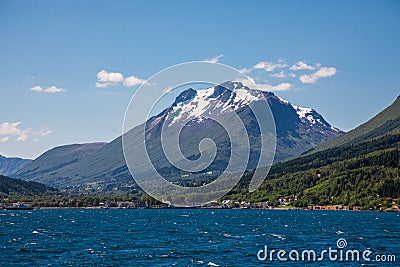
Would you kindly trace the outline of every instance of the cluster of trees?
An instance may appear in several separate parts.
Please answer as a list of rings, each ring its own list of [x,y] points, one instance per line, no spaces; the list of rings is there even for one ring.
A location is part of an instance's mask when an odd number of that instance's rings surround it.
[[[140,195],[138,194],[114,195],[89,196],[75,195],[65,195],[55,194],[51,195],[45,194],[47,195],[25,196],[18,196],[16,195],[7,197],[0,200],[3,204],[9,204],[17,202],[26,202],[31,204],[36,207],[96,207],[100,205],[100,203],[115,202],[113,203],[122,202],[144,203],[149,206],[155,206],[161,204],[157,200],[145,194]]]
[[[389,197],[400,198],[400,180],[398,179],[387,179],[389,180],[385,180],[378,190],[380,196],[385,197]]]
[[[11,178],[4,176],[0,175],[0,197],[19,196],[28,196],[48,194],[53,194],[58,191],[53,188],[40,183],[29,181],[25,181],[18,179]]]
[[[98,206],[102,202],[104,203],[108,201],[114,202],[125,201],[136,203],[145,203],[150,206],[154,206],[160,204],[159,202],[146,194],[139,192],[132,194],[106,195],[83,195],[65,192],[61,193],[56,189],[37,182],[27,181],[7,177],[0,175],[0,203],[6,206],[16,202],[28,202],[37,207],[85,207]]]

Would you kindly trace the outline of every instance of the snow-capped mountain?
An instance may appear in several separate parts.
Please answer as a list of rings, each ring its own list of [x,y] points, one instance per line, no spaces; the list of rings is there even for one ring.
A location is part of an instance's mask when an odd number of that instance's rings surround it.
[[[207,89],[199,90],[189,89],[183,92],[176,98],[175,103],[170,107],[172,108],[168,113],[169,116],[174,116],[172,123],[175,123],[190,118],[197,118],[201,120],[202,115],[209,113],[211,109],[219,108],[222,107],[221,111],[226,112],[232,109],[236,111],[256,101],[262,101],[264,98],[270,101],[279,101],[284,105],[294,109],[297,114],[299,119],[305,124],[320,129],[318,130],[332,131],[338,133],[342,132],[341,130],[331,126],[318,112],[311,108],[306,108],[294,105],[287,101],[271,93],[257,90],[253,90],[244,85],[240,82],[227,82],[217,86],[211,87]],[[232,90],[232,91],[226,89],[228,88]]]
[[[253,168],[260,149],[259,130],[254,114],[250,110],[249,105],[259,101],[267,101],[270,106],[275,122],[277,138],[277,144],[275,160],[280,161],[295,156],[344,133],[343,131],[332,126],[314,109],[296,106],[270,92],[249,89],[240,82],[225,82],[223,84],[200,90],[189,89],[182,92],[171,106],[149,120],[146,129],[150,147],[155,148],[161,147],[160,139],[156,139],[160,134],[162,124],[166,123],[169,127],[178,124],[186,124],[181,133],[181,147],[187,157],[198,157],[198,145],[201,139],[208,137],[215,141],[219,150],[226,154],[216,158],[217,166],[223,166],[229,154],[226,148],[230,142],[222,129],[217,130],[218,124],[203,118],[216,111],[220,113],[229,112],[236,112],[246,126],[252,148],[248,168]],[[164,162],[160,165],[164,167],[168,165],[165,160],[159,157],[161,150],[155,149],[154,154],[157,162]]]
[[[325,120],[322,116],[322,115],[315,111],[314,109],[310,108],[306,108],[298,106],[292,105],[291,103],[291,105],[295,110],[302,122],[311,124],[309,125],[312,126],[317,126],[329,128],[334,131],[336,132],[340,132],[341,130],[337,128],[332,126],[327,122]]]
[[[231,156],[229,136],[223,127],[211,120],[203,118],[215,109],[222,113],[236,112],[246,128],[250,145],[250,156],[247,169],[255,168],[258,162],[261,144],[260,139],[260,129],[249,105],[256,103],[263,97],[268,103],[274,117],[276,129],[277,142],[276,146],[275,161],[281,161],[300,154],[322,143],[342,134],[344,132],[331,126],[319,113],[312,109],[296,106],[272,93],[250,89],[239,82],[227,82],[220,85],[201,90],[188,89],[179,94],[171,105],[158,114],[150,118],[146,123],[146,147],[153,164],[163,177],[167,177],[172,181],[189,186],[210,178],[206,173],[216,174],[225,169]],[[50,169],[37,175],[31,172],[31,176],[22,178],[41,182],[61,188],[85,188],[89,184],[96,182],[101,190],[126,189],[126,186],[134,182],[127,168],[122,149],[122,138],[118,137],[113,141],[105,145],[93,153],[70,165],[57,169]],[[188,178],[186,173],[172,165],[165,156],[161,139],[162,128],[164,124],[172,128],[184,124],[179,136],[179,145],[183,155],[189,159],[196,160],[200,157],[199,142],[205,138],[209,138],[215,142],[217,150],[214,162],[197,176],[192,173]],[[127,136],[139,136],[143,125],[139,125],[126,133]]]
[[[201,121],[201,116],[206,114],[213,110],[217,109],[221,112],[227,112],[233,109],[235,111],[248,105],[252,102],[262,100],[261,91],[252,90],[244,86],[239,82],[234,82],[231,84],[226,83],[220,86],[217,86],[201,90],[197,90],[189,89],[178,96],[169,114],[170,116],[174,116],[172,123],[176,123],[180,120],[190,118],[199,118]],[[226,86],[230,86],[234,91],[227,90]],[[253,94],[249,93],[252,91]]]

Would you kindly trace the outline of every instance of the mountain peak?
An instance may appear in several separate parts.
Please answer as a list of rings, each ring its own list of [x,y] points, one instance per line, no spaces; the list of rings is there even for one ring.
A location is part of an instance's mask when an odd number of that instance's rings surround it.
[[[197,91],[191,88],[188,89],[180,93],[176,98],[174,103],[175,107],[177,104],[185,102],[191,100],[196,97]]]
[[[192,100],[197,96],[202,95],[206,95],[210,98],[217,98],[223,96],[225,96],[225,98],[229,98],[234,90],[238,89],[249,90],[251,90],[241,82],[235,81],[227,81],[220,84],[206,89],[196,90],[192,88],[187,89],[179,94],[176,98],[173,104],[173,106],[175,106],[181,103],[187,102]]]
[[[227,100],[239,90],[246,91],[255,91],[253,90],[252,90],[241,82],[237,81],[227,81],[220,84],[213,87],[212,87],[214,90],[210,98],[217,98],[223,96],[223,100]]]
[[[179,94],[172,105],[170,110],[166,110],[158,115],[164,115],[168,113],[174,117],[172,124],[186,118],[196,118],[208,113],[217,107],[221,108],[222,113],[232,109],[236,111],[254,102],[267,100],[270,105],[278,105],[274,107],[277,113],[277,109],[286,114],[285,116],[292,116],[310,127],[315,127],[328,129],[333,132],[342,133],[342,131],[332,126],[315,110],[311,108],[307,108],[291,104],[290,102],[270,92],[251,89],[238,81],[227,81],[220,84],[204,89],[196,90],[191,88],[184,91]]]
[[[246,89],[251,90],[246,86],[242,84],[244,83],[237,81],[228,81],[221,83],[219,86],[229,89],[234,90],[238,88]]]

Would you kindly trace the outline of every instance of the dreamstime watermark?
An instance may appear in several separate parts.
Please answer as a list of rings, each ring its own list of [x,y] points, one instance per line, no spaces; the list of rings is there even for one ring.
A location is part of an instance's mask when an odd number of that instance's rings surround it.
[[[255,169],[249,185],[249,192],[256,190],[264,180],[270,169],[275,155],[276,141],[276,132],[274,118],[264,93],[257,90],[243,89],[243,83],[253,89],[258,88],[249,78],[237,70],[229,66],[217,63],[201,62],[190,62],[173,66],[158,72],[137,89],[130,102],[125,114],[122,139],[124,157],[128,168],[136,183],[149,195],[162,202],[177,206],[199,206],[217,199],[225,195],[237,184],[248,167],[251,153],[254,149],[254,136],[249,137],[246,123],[237,112],[237,107],[244,107],[249,109],[246,114],[251,114],[253,123],[251,127],[259,128],[257,150],[258,160],[253,168]],[[200,186],[183,186],[166,179],[165,170],[174,170],[167,172],[169,176],[177,176],[181,173],[198,174],[204,173],[207,167],[211,166],[215,161],[218,151],[221,146],[225,149],[229,148],[230,152],[226,167],[212,182],[204,183]],[[189,138],[197,135],[204,130],[200,127],[191,130],[190,134],[182,135],[186,127],[193,125],[194,121],[205,121],[214,121],[222,131],[228,134],[229,142],[223,142],[204,135],[200,141]],[[182,92],[179,98],[163,112],[157,115],[151,116],[155,106],[161,101],[181,88],[189,88],[190,84],[209,84],[209,90],[189,90]],[[185,154],[181,148],[186,146],[191,151],[191,155]],[[187,103],[199,96],[196,103]],[[145,123],[137,125],[138,121]],[[241,88],[236,90],[239,83]],[[235,83],[231,81],[242,81]]]
[[[275,249],[269,250],[266,244],[263,249],[258,251],[257,255],[258,261],[275,261],[273,260],[282,261],[306,261],[310,262],[323,261],[355,262],[396,262],[396,256],[393,254],[374,254],[369,248],[361,251],[356,249],[346,249],[348,244],[345,238],[339,238],[334,248],[331,247],[318,251],[312,249],[298,250],[289,250]]]

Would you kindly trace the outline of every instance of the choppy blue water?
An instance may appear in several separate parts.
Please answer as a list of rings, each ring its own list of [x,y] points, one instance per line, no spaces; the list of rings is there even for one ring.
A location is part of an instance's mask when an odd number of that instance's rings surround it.
[[[90,210],[86,209],[63,209],[59,210],[10,211],[0,210],[0,266],[59,266],[80,266],[84,265],[103,266],[287,266],[400,266],[400,220],[399,213],[318,211],[217,210],[195,209]],[[322,262],[298,261],[282,262],[273,254],[273,261],[267,258],[264,262],[257,258],[257,253],[267,245],[269,254],[272,249],[289,251],[295,249],[301,251],[307,249],[319,252],[330,247],[337,249],[338,238],[344,238],[347,243],[346,249],[371,250],[371,262],[361,261],[342,262],[326,259]],[[396,256],[396,262],[376,262],[374,256],[379,254]]]

